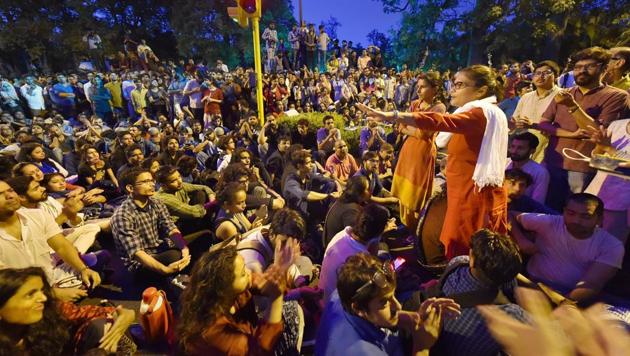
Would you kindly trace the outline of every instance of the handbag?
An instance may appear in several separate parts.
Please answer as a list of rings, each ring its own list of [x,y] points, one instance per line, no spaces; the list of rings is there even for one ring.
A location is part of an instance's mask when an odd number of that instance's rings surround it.
[[[166,293],[162,290],[158,290],[154,287],[148,287],[142,294],[142,299],[140,307],[140,320],[146,341],[150,344],[161,344],[165,343],[171,348],[174,344],[175,329],[173,311],[166,297]]]

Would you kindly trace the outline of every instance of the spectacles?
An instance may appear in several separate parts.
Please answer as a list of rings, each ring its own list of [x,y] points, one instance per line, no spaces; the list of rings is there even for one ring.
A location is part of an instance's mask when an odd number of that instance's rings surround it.
[[[618,57],[611,57],[611,60],[621,60],[624,58]]]
[[[553,71],[549,70],[545,70],[547,71],[535,71],[533,74],[534,77],[545,77],[549,76],[553,74]]]
[[[457,90],[459,90],[467,87],[471,87],[472,85],[467,84],[464,82],[454,82],[452,86],[452,89]]]
[[[580,72],[584,70],[588,70],[587,71],[598,69],[597,68],[603,64],[600,63],[587,63],[589,64],[579,65],[575,65],[573,70],[575,71],[573,72]]]
[[[385,261],[381,268],[377,269],[372,278],[357,290],[351,300],[356,300],[369,289],[372,285],[376,285],[380,289],[384,289],[390,286],[387,276],[389,273],[390,277],[394,270],[392,265],[389,261]]]

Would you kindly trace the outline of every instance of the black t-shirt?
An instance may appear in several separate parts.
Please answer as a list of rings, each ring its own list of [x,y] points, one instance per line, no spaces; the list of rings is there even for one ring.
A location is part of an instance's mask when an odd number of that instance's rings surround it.
[[[316,132],[309,130],[307,131],[306,135],[302,135],[295,129],[291,132],[292,138],[292,143],[297,143],[301,144],[306,149],[313,150],[317,150],[317,141]]]
[[[328,211],[325,222],[323,239],[325,244],[327,245],[333,237],[347,226],[353,226],[362,208],[360,204],[351,202],[352,203],[347,203],[337,200]]]

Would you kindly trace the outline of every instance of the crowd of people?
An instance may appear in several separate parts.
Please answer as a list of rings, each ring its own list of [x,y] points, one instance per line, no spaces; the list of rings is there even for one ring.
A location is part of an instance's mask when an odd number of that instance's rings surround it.
[[[514,62],[495,68],[475,64],[452,73],[387,68],[376,46],[358,53],[349,42],[330,39],[322,27],[294,26],[285,45],[272,24],[265,30],[264,123],[259,122],[255,105],[256,78],[251,68],[229,68],[219,59],[213,67],[192,59],[161,62],[144,42],[125,41],[125,51],[101,71],[27,75],[17,78],[1,78],[0,182],[0,355],[80,354],[133,349],[134,340],[126,331],[136,318],[134,311],[122,307],[77,304],[106,284],[120,285],[124,298],[137,300],[148,286],[164,290],[176,311],[176,342],[161,351],[183,354],[286,355],[313,352],[317,355],[426,355],[494,355],[504,350],[517,354],[524,343],[501,329],[520,330],[541,323],[540,309],[529,308],[543,297],[518,291],[517,286],[540,291],[563,312],[561,325],[588,319],[598,333],[607,330],[609,318],[626,327],[630,305],[625,248],[630,229],[630,182],[623,167],[630,167],[630,48],[588,48],[575,53],[563,71],[553,60]],[[621,171],[595,169],[577,156],[604,156],[621,164]],[[613,347],[598,338],[588,346],[612,352],[629,343],[622,333]],[[568,332],[565,343],[562,355],[582,354],[576,335]],[[359,144],[352,147],[344,138],[347,130],[360,130]],[[606,303],[583,314],[577,308]],[[116,260],[124,271],[111,273]],[[320,122],[311,112],[322,113]]]

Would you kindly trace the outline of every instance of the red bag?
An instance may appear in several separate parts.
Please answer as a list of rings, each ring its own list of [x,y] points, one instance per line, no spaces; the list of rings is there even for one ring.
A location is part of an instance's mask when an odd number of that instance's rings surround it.
[[[175,329],[173,312],[169,303],[166,297],[166,293],[153,287],[146,288],[142,295],[142,301],[140,307],[140,319],[146,340],[150,344],[160,344],[166,342],[170,348],[174,345],[175,337]]]

